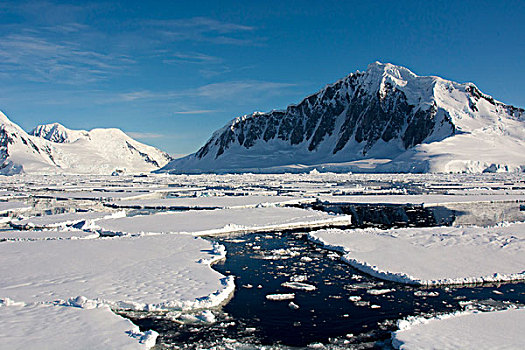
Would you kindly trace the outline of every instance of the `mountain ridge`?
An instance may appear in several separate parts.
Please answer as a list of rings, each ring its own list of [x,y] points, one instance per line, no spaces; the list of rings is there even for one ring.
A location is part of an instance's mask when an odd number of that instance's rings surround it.
[[[89,130],[72,130],[58,123],[40,125],[34,128],[31,132],[27,133],[0,111],[0,174],[9,175],[24,173],[49,174],[59,173],[86,174],[136,173],[149,172],[160,168],[172,159],[168,154],[148,145],[143,144],[131,138],[119,129],[111,128],[106,129],[100,128]]]
[[[457,83],[435,76],[418,76],[406,68],[387,63],[373,62],[364,72],[356,71],[283,110],[276,110],[266,113],[258,112],[236,118],[219,130],[194,154],[173,161],[159,171],[175,173],[264,171],[264,169],[288,171],[294,167],[324,169],[322,164],[331,163],[330,170],[351,171],[453,172],[458,171],[477,172],[488,171],[495,167],[499,170],[520,171],[525,168],[525,161],[521,155],[525,148],[524,118],[525,114],[523,109],[504,104],[483,93],[472,83]],[[480,136],[480,129],[492,137],[502,130],[502,146],[512,145],[508,160],[504,151],[496,157],[477,154],[475,147],[470,154],[461,154],[454,158],[454,150],[440,150],[449,138],[463,141],[464,148],[476,140],[459,137],[466,134]],[[368,165],[364,168],[349,163],[368,160],[377,166]],[[441,153],[436,153],[427,145],[434,145]]]

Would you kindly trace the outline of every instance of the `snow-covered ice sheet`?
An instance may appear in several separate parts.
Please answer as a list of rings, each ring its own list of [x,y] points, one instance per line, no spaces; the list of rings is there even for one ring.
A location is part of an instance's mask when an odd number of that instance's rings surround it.
[[[192,211],[163,213],[151,215],[99,220],[93,228],[106,232],[121,234],[186,233],[197,235],[222,234],[233,233],[271,231],[314,227],[345,226],[350,225],[351,217],[347,215],[338,216],[318,211],[283,207],[264,207],[260,208],[226,209],[203,211]]]
[[[107,212],[78,212],[38,216],[24,219],[14,220],[10,222],[10,225],[15,228],[53,228],[71,226],[83,222],[90,222],[99,219],[114,217],[125,217],[125,211],[115,212]]]
[[[8,242],[0,244],[0,298],[8,298],[19,301],[34,302],[64,300],[81,295],[91,300],[99,299],[113,308],[143,310],[180,309],[216,306],[229,297],[234,288],[233,279],[225,277],[211,268],[210,263],[225,256],[224,248],[213,244],[203,239],[186,235],[165,235],[159,236],[113,238],[86,240],[51,240],[27,242]]]
[[[20,303],[6,303],[0,302],[0,349],[19,350],[42,349],[66,350],[75,349],[83,350],[100,349],[122,349],[131,350],[148,349],[154,346],[157,334],[151,331],[141,332],[138,327],[126,319],[113,313],[108,306],[103,305],[92,308],[83,308],[53,304],[36,304],[24,305]]]
[[[26,211],[31,209],[31,206],[23,202],[19,201],[8,201],[6,202],[0,202],[0,214],[8,213],[13,212],[21,212]]]
[[[70,239],[91,239],[99,237],[99,234],[95,232],[75,230],[69,231],[56,231],[52,230],[38,231],[32,231],[24,230],[20,231],[16,230],[10,231],[0,231],[0,241],[22,241],[26,240],[30,241],[39,240]]]
[[[310,239],[323,245],[328,248],[344,252],[343,260],[362,271],[383,279],[413,284],[431,285],[446,284],[462,284],[494,281],[525,280],[525,223],[513,223],[491,227],[450,227],[410,228],[383,230],[375,229],[335,230],[316,231],[309,234]]]
[[[251,195],[249,196],[222,196],[200,197],[181,197],[157,199],[130,200],[107,203],[106,205],[111,207],[120,208],[169,209],[187,209],[200,208],[205,209],[228,208],[257,207],[255,206],[279,206],[314,202],[316,200],[312,198],[306,198],[286,196],[267,196]]]
[[[394,348],[407,350],[412,349],[422,350],[429,349],[491,349],[523,349],[523,336],[525,332],[525,309],[509,309],[509,310],[490,312],[465,312],[442,316],[428,320],[420,318],[399,322],[400,330],[392,334],[392,344]]]
[[[50,198],[66,200],[91,200],[106,201],[119,200],[134,199],[151,196],[157,193],[139,191],[137,192],[130,192],[120,191],[116,192],[104,191],[59,191],[57,192],[46,192],[42,193],[34,194],[34,197],[39,198]]]
[[[318,199],[323,202],[336,203],[372,204],[423,204],[426,206],[455,203],[488,202],[500,202],[513,201],[511,202],[521,201],[525,202],[525,194],[473,194],[465,193],[454,195],[433,194],[411,195],[348,195],[326,196],[319,196]]]

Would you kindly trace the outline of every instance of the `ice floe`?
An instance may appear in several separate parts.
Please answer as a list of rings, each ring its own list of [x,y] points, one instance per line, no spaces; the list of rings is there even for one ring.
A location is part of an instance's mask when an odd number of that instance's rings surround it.
[[[13,230],[11,231],[0,231],[0,241],[24,241],[47,240],[75,239],[91,239],[99,237],[99,234],[95,232],[82,231],[78,230],[64,231],[55,231],[51,230],[39,231],[31,231],[23,230],[21,231]]]
[[[125,217],[126,215],[125,211],[113,212],[93,212],[78,212],[49,215],[37,216],[29,218],[20,219],[11,221],[10,225],[15,228],[23,229],[44,228],[54,228],[71,226],[83,223],[90,223],[97,219],[110,218],[116,218]]]
[[[280,207],[266,207],[261,208],[226,209],[205,211],[172,212],[150,215],[98,220],[94,228],[104,232],[126,235],[173,233],[186,233],[196,235],[204,235],[271,231],[334,226],[348,226],[351,222],[351,215],[332,215],[319,211]]]
[[[6,202],[0,202],[0,214],[14,213],[18,213],[30,210],[31,206],[26,203],[19,201],[8,201]]]
[[[226,277],[211,269],[209,264],[224,257],[225,251],[200,238],[183,235],[166,235],[160,236],[83,240],[52,240],[28,242],[11,242],[0,244],[0,296],[27,302],[48,302],[58,300],[67,300],[80,294],[88,299],[100,301],[116,309],[155,310],[202,308],[217,306],[229,297],[234,288],[233,279]]]
[[[489,312],[463,312],[436,317],[431,319],[419,318],[413,318],[399,322],[400,330],[392,334],[392,345],[397,349],[416,349],[421,350],[430,349],[523,349],[523,335],[525,331],[525,309],[509,309],[509,310]]]
[[[0,348],[13,350],[40,349],[62,349],[66,350],[75,349],[127,349],[132,350],[149,349],[154,346],[158,334],[153,331],[142,332],[132,322],[113,313],[107,305],[101,305],[90,308],[82,308],[50,303],[36,303],[32,304],[16,303],[4,303],[0,302]]]
[[[283,293],[281,294],[272,294],[266,295],[266,299],[268,300],[275,301],[279,301],[292,300],[295,298],[295,294],[293,293]]]
[[[335,229],[316,231],[309,234],[310,239],[327,247],[344,253],[343,260],[357,269],[383,279],[412,284],[430,285],[451,284],[464,284],[497,281],[525,280],[525,223],[511,223],[488,227],[444,227],[392,229],[388,230],[370,229],[339,230]]]
[[[219,196],[181,197],[154,199],[128,200],[124,201],[110,202],[104,205],[116,208],[154,209],[180,210],[189,209],[208,209],[231,208],[245,208],[267,206],[277,206],[294,205],[314,202],[315,198],[307,198],[287,196],[272,196],[251,195],[247,196]]]

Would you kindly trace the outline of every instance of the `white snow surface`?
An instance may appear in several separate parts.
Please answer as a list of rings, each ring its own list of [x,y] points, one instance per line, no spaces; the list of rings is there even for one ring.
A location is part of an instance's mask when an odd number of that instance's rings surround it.
[[[203,308],[216,306],[226,299],[234,290],[233,279],[224,276],[210,268],[209,264],[225,256],[224,249],[200,238],[184,235],[164,235],[159,236],[81,240],[52,240],[28,242],[6,242],[0,244],[0,297],[25,302],[49,302],[57,300],[66,300],[81,295],[90,300],[96,300],[117,309],[152,310]]]
[[[77,239],[90,239],[99,237],[99,234],[95,232],[81,231],[80,230],[64,231],[47,230],[43,231],[32,231],[24,230],[20,231],[15,230],[11,231],[0,231],[0,241],[25,241],[44,240]]]
[[[90,131],[76,130],[70,130],[59,124],[55,124],[40,126],[33,131],[35,135],[30,135],[0,112],[0,129],[6,136],[10,142],[4,151],[6,158],[0,173],[4,175],[9,175],[22,173],[45,174],[65,173],[70,174],[110,174],[116,170],[128,173],[150,172],[164,166],[171,158],[167,154],[153,147],[137,142],[118,129],[94,129]]]
[[[157,209],[187,209],[199,208],[203,209],[228,208],[245,208],[261,206],[280,206],[314,202],[315,198],[306,198],[286,196],[268,196],[251,195],[247,196],[217,196],[181,197],[153,199],[130,200],[107,203],[107,206],[119,208],[134,208]]]
[[[22,219],[14,220],[10,222],[10,225],[16,228],[54,228],[71,226],[82,222],[89,223],[96,221],[98,219],[123,217],[126,215],[124,211],[116,212],[97,212],[94,211],[90,212],[78,212],[49,215],[38,216]]]
[[[525,223],[521,222],[490,227],[450,227],[410,228],[383,230],[376,229],[330,230],[322,230],[309,233],[310,239],[323,245],[328,248],[344,252],[343,260],[357,269],[383,279],[404,283],[425,285],[462,284],[496,281],[525,280]]]
[[[0,202],[0,214],[15,212],[21,212],[26,211],[31,209],[31,206],[23,202],[19,201],[9,201],[5,202]]]
[[[394,348],[406,350],[415,349],[419,350],[442,349],[474,349],[478,350],[485,349],[523,349],[523,334],[525,334],[525,309],[509,309],[504,311],[484,312],[464,312],[436,317],[431,319],[416,318],[409,321],[403,321],[399,322],[400,330],[392,334],[392,343]]]
[[[155,345],[155,341],[158,334],[152,331],[141,332],[138,327],[126,319],[113,313],[108,306],[104,305],[92,308],[83,308],[53,304],[43,304],[39,303],[26,305],[22,303],[0,303],[0,349],[11,350],[39,350],[44,349],[65,350],[76,349],[81,350],[104,349],[119,349],[132,350],[149,349]]]
[[[229,234],[249,232],[276,231],[290,229],[336,226],[348,226],[351,222],[351,215],[331,215],[324,212],[294,208],[280,207],[264,207],[258,208],[223,209],[204,211],[169,212],[150,215],[98,220],[91,229],[125,235],[157,234],[168,233],[184,233],[196,235]]]

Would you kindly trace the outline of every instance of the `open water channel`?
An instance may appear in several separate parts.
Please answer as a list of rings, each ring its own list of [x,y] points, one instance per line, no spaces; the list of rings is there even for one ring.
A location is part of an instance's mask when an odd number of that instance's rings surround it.
[[[327,251],[308,241],[306,232],[278,232],[274,233],[256,233],[233,237],[217,237],[209,238],[224,245],[228,253],[225,260],[215,264],[213,268],[225,275],[235,275],[236,290],[231,300],[221,308],[213,311],[215,323],[199,322],[199,313],[195,319],[182,314],[181,321],[162,315],[126,314],[129,318],[143,329],[153,329],[161,334],[157,342],[159,348],[178,349],[208,349],[295,348],[361,349],[370,348],[390,348],[390,332],[395,330],[397,321],[408,316],[431,315],[450,312],[468,307],[491,310],[507,307],[512,304],[525,305],[525,283],[513,283],[490,285],[424,288],[383,281],[365,274],[341,262],[338,253]],[[360,214],[360,226],[429,226],[446,223],[451,224],[460,217],[464,224],[471,220],[479,220],[480,214],[490,223],[482,211],[486,210],[498,220],[521,218],[522,213],[518,204],[499,206],[502,212],[494,214],[491,204],[474,208],[462,206],[461,210],[446,208],[434,208],[437,214],[428,215],[428,210],[410,207],[404,220],[388,224],[366,213],[376,211],[373,207],[368,209],[356,208],[350,209]],[[292,289],[281,284],[291,281],[299,281],[315,287],[312,291]],[[267,295],[295,293],[293,300],[268,300]],[[396,217],[403,217],[398,208],[393,208]]]

